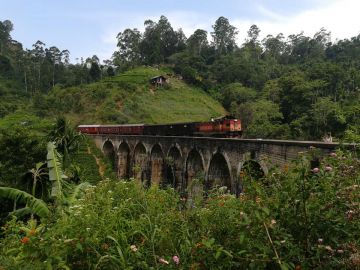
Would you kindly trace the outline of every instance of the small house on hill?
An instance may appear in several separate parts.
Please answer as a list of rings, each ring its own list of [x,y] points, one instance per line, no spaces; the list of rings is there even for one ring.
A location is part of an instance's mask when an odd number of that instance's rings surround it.
[[[150,79],[150,83],[154,86],[162,86],[168,83],[168,81],[166,77],[162,75],[158,76],[156,76]]]

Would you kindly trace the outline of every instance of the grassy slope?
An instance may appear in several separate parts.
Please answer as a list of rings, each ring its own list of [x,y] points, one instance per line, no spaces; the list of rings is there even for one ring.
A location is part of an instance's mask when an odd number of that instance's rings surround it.
[[[55,101],[59,103],[63,110],[70,119],[77,123],[161,123],[192,121],[207,121],[210,117],[223,115],[226,113],[222,106],[203,91],[194,87],[187,85],[183,81],[173,77],[170,78],[170,86],[153,89],[148,82],[149,78],[157,75],[170,73],[165,69],[158,70],[150,67],[140,67],[129,71],[121,75],[92,84],[63,89],[55,88],[52,94]]]

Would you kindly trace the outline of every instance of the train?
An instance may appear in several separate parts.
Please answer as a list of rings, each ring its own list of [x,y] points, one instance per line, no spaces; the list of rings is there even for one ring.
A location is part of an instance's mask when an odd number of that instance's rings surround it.
[[[78,125],[78,131],[84,134],[96,135],[97,134],[126,135],[139,135],[162,136],[184,136],[207,137],[241,137],[242,133],[241,120],[233,117],[226,116],[221,118],[213,119],[207,122],[190,122],[166,124],[136,124],[102,125]]]

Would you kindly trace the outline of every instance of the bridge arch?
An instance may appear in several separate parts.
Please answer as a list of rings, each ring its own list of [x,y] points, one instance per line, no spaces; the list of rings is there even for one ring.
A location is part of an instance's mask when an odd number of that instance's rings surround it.
[[[165,161],[166,163],[166,172],[165,183],[163,183],[167,186],[169,185],[178,190],[180,190],[182,185],[182,154],[180,149],[177,145],[173,145],[169,150]]]
[[[162,182],[164,173],[164,155],[162,149],[162,147],[157,142],[152,148],[150,157],[151,165],[151,182],[154,184],[159,184]]]
[[[240,177],[240,181],[242,181],[242,179],[246,176],[243,174],[247,174],[249,176],[253,179],[257,180],[265,176],[267,172],[267,169],[264,163],[258,160],[249,159],[239,163],[238,172],[238,176]]]
[[[117,165],[118,171],[118,177],[121,179],[128,179],[130,176],[130,148],[127,142],[124,141],[120,143],[118,150],[118,167]]]
[[[103,144],[102,146],[102,150],[104,154],[110,161],[112,165],[113,169],[116,169],[116,157],[114,144],[111,140],[107,139]]]
[[[226,154],[220,152],[216,152],[211,158],[208,170],[207,171],[207,180],[206,185],[207,189],[209,189],[216,186],[226,186],[228,190],[228,191],[232,191],[232,182],[231,169],[229,161],[226,155]]]
[[[185,173],[185,180],[186,182],[184,186],[189,190],[190,196],[192,192],[193,193],[198,193],[203,187],[202,185],[200,188],[200,183],[203,183],[205,176],[205,168],[204,164],[205,164],[203,156],[200,151],[199,151],[195,148],[189,152],[189,153],[186,160]],[[200,181],[201,182],[199,183],[193,183],[194,178]]]
[[[143,184],[149,187],[150,183],[147,178],[148,178],[147,171],[147,160],[148,162],[147,156],[147,152],[145,147],[143,143],[139,141],[134,149],[133,160],[133,174],[135,179],[141,180],[141,181],[145,183]]]

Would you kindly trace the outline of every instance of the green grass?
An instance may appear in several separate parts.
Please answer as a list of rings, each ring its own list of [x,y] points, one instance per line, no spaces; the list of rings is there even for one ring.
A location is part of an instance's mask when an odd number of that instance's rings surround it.
[[[16,112],[9,114],[2,118],[0,118],[0,128],[8,129],[13,128],[16,126],[20,126],[25,127],[31,129],[35,132],[41,134],[46,134],[53,124],[54,122],[49,119],[45,118],[41,118],[31,113],[21,110],[16,111]]]
[[[63,113],[75,123],[98,123],[102,124],[119,123],[163,123],[193,121],[205,121],[213,117],[224,115],[226,112],[221,105],[202,90],[189,85],[173,76],[169,76],[170,84],[165,87],[154,88],[149,83],[149,79],[155,75],[172,74],[167,68],[157,69],[150,67],[139,67],[122,74],[96,83],[74,87],[66,88],[55,88],[50,95],[49,102],[57,109],[59,113]]]

